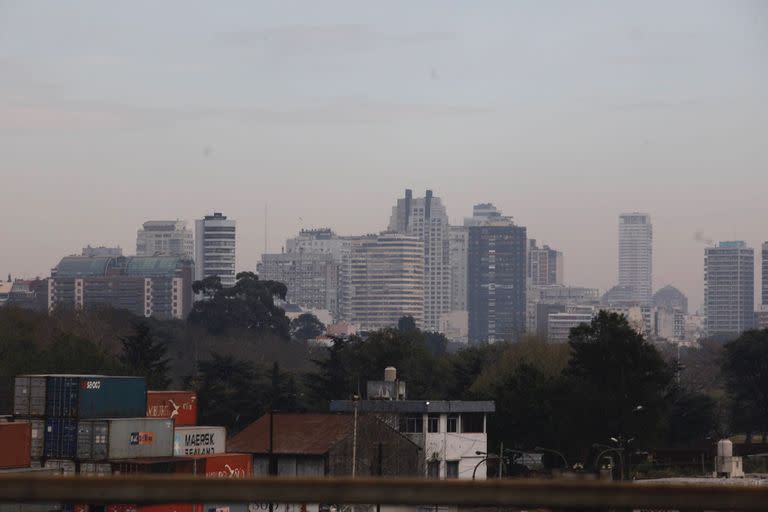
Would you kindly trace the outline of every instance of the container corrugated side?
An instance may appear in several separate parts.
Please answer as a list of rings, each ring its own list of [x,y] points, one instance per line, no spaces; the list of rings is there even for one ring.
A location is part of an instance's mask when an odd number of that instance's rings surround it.
[[[5,422],[0,424],[0,468],[12,468],[29,467],[31,462],[31,425],[26,422]]]
[[[226,450],[226,427],[202,426],[195,427],[176,427],[174,435],[174,456],[187,456],[210,455],[224,453]]]
[[[63,476],[75,476],[76,472],[76,463],[72,460],[64,460],[50,459],[45,462],[44,467],[51,469],[57,469],[61,470]]]
[[[115,460],[137,458],[164,457],[171,457],[173,453],[174,426],[172,420],[149,418],[123,418],[107,420],[109,425],[108,440],[108,460]]]
[[[76,456],[77,442],[77,421],[70,418],[48,418],[45,423],[44,444],[44,457],[58,459],[71,459]]]
[[[79,475],[86,477],[104,477],[112,475],[112,465],[109,463],[87,462],[81,462],[79,469]]]
[[[147,407],[146,416],[160,418],[173,419],[176,426],[192,426],[197,425],[197,396],[195,392],[185,391],[147,391]]]
[[[197,464],[196,474],[211,478],[251,478],[253,475],[253,456],[250,454],[226,453],[224,454],[212,455],[197,458],[201,464]]]
[[[38,459],[43,457],[44,453],[45,420],[40,419],[31,419],[29,422],[31,426],[31,443],[30,454],[32,459]]]
[[[66,418],[72,418],[77,417],[80,380],[80,377],[68,375],[57,375],[55,376],[46,376],[46,406],[45,413],[47,417]]]
[[[112,377],[101,376],[97,377],[83,377],[80,381],[78,415],[80,419],[113,418],[130,418],[143,417],[146,412],[146,385],[144,377]]]

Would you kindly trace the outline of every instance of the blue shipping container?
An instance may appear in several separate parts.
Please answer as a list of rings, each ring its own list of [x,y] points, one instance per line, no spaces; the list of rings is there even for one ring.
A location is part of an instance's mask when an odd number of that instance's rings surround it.
[[[143,377],[84,376],[61,375],[48,375],[47,379],[46,406],[46,415],[51,417],[89,419],[100,418],[144,417],[146,413],[146,385]]]
[[[48,418],[45,423],[44,446],[44,457],[56,459],[71,459],[75,457],[77,448],[77,421],[69,418]]]

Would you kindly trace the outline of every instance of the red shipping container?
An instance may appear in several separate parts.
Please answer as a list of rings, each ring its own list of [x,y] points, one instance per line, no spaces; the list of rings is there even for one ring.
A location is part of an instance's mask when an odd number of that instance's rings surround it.
[[[225,453],[198,457],[197,474],[212,478],[251,478],[253,474],[253,458],[251,454],[247,454]]]
[[[195,392],[183,391],[147,391],[147,417],[173,419],[176,426],[197,426],[197,397]]]
[[[6,469],[13,468],[21,468],[30,467],[31,463],[31,424],[26,422],[4,422],[0,424],[0,447],[0,468]]]
[[[194,512],[197,507],[193,504],[160,504],[156,505],[143,506],[139,507],[138,512]]]
[[[131,504],[108,504],[105,508],[105,512],[138,512],[138,506]]]

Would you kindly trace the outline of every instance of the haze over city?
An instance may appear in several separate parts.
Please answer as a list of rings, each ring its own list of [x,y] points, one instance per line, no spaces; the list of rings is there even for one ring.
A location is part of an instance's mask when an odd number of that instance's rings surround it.
[[[238,268],[254,270],[264,248],[264,207],[269,206],[267,249],[274,253],[301,228],[329,226],[342,235],[384,230],[395,201],[406,187],[420,195],[429,187],[443,200],[453,225],[470,215],[473,203],[491,202],[528,229],[528,236],[564,252],[566,282],[606,290],[616,283],[618,213],[635,210],[651,213],[654,229],[654,289],[673,283],[689,296],[693,310],[702,304],[704,246],[694,233],[713,240],[743,240],[756,249],[768,236],[765,230],[768,147],[764,130],[768,119],[768,6],[761,2],[528,3],[392,2],[231,2],[212,10],[192,2],[133,2],[120,8],[99,2],[0,2],[0,143],[4,228],[0,267],[18,276],[46,276],[63,255],[79,252],[82,245],[119,245],[132,254],[137,230],[146,219],[179,218],[191,221],[215,210],[238,220]]]

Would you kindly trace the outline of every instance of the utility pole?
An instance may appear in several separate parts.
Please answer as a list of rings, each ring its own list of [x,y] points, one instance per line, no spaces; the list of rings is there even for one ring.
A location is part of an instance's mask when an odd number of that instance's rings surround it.
[[[378,446],[378,476],[381,477],[383,476],[383,443],[379,441]],[[376,508],[376,512],[381,512],[380,504],[381,503],[377,503]]]
[[[498,467],[498,478],[500,479],[502,478],[503,470],[502,471],[503,465],[503,455],[504,457],[503,440],[500,444],[499,452]]]
[[[355,395],[353,398],[354,409],[353,432],[352,470],[352,477],[354,478],[356,475],[356,462],[357,440],[358,409],[358,395]]]
[[[269,413],[269,429],[268,452],[268,472],[270,476],[277,476],[277,465],[274,459],[274,439],[273,435],[274,429],[274,419],[273,408],[270,404]],[[269,506],[269,512],[273,512],[274,508],[273,502],[270,501]]]

